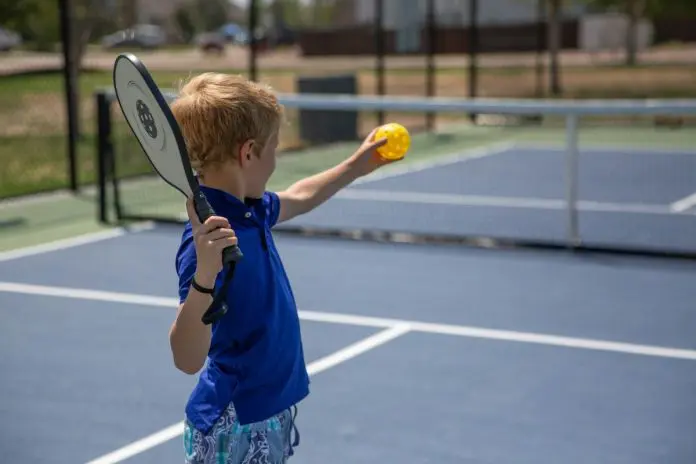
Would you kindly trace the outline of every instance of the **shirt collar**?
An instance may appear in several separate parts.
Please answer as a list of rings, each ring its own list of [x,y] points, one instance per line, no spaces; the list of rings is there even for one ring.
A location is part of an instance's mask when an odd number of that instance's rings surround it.
[[[262,204],[262,198],[245,198],[243,201],[231,194],[219,189],[203,185],[199,187],[205,195],[212,207],[216,212],[236,219],[249,218],[248,212]]]

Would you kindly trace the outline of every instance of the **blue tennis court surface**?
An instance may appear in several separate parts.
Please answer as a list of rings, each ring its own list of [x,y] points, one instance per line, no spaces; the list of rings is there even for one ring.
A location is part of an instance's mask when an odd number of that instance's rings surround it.
[[[496,238],[562,242],[567,239],[569,230],[567,158],[564,150],[548,147],[509,146],[490,150],[471,157],[463,155],[435,165],[403,170],[396,175],[381,175],[351,187],[315,211],[289,222],[289,226],[335,230],[359,229],[447,236],[484,236]],[[642,248],[658,251],[696,252],[696,151],[688,151],[581,147],[577,168],[577,212],[579,236],[587,246]]]
[[[278,235],[276,239],[300,304],[307,360],[312,377],[312,395],[300,405],[297,422],[302,438],[293,461],[310,464],[371,462],[536,464],[541,463],[691,464],[696,461],[696,310],[696,263],[655,259],[496,250],[340,241]],[[161,226],[105,240],[10,259],[0,254],[0,409],[2,420],[0,439],[3,462],[48,462],[58,464],[183,462],[180,429],[184,405],[195,379],[175,371],[170,357],[167,334],[176,310],[176,278],[173,258],[181,232],[178,227]]]

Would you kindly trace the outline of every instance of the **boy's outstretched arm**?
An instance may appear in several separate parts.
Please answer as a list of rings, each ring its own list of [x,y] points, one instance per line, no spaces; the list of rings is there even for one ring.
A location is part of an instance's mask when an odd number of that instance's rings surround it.
[[[285,190],[278,193],[281,205],[278,222],[283,222],[310,211],[320,205],[356,179],[370,173],[381,166],[395,162],[395,161],[382,159],[375,150],[386,143],[386,139],[371,140],[376,130],[372,131],[365,139],[359,148],[349,158],[335,166],[320,173],[303,179],[293,184]]]

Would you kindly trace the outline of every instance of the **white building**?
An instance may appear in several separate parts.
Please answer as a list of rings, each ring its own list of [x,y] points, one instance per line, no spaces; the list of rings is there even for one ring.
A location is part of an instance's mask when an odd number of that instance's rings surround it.
[[[478,11],[478,21],[480,25],[509,24],[529,23],[537,20],[538,0],[479,0]],[[414,22],[421,24],[425,23],[427,0],[384,0],[384,23],[386,29],[397,29],[401,26]],[[469,12],[470,0],[435,0],[436,23],[441,26],[465,26],[470,23]],[[373,23],[375,15],[375,0],[349,0],[353,5],[355,23]],[[585,10],[582,0],[567,1],[563,11],[563,18],[578,18]]]

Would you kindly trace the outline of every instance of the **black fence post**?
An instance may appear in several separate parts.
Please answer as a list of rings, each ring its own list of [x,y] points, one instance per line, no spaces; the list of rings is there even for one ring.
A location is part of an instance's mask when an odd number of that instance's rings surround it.
[[[426,15],[427,46],[426,61],[426,93],[427,97],[433,97],[435,93],[435,81],[436,77],[435,56],[437,54],[436,47],[436,31],[437,31],[435,15],[435,0],[427,0]],[[429,111],[426,115],[426,123],[428,131],[433,131],[435,124],[435,113]]]
[[[469,14],[470,18],[469,31],[469,98],[477,98],[478,82],[478,72],[477,57],[479,50],[479,38],[478,15],[478,0],[469,0]],[[473,113],[469,115],[471,121],[475,123],[477,119],[477,115]]]
[[[248,62],[249,68],[248,72],[249,74],[249,80],[253,81],[257,81],[258,76],[257,65],[257,48],[256,31],[258,23],[258,6],[256,0],[250,0],[249,3],[248,19],[249,25],[248,29],[249,33],[249,64]]]
[[[374,25],[376,62],[375,72],[377,91],[376,93],[381,96],[385,94],[385,70],[384,57],[385,53],[384,38],[384,4],[383,0],[375,0],[375,21]],[[381,109],[378,113],[378,125],[384,124],[385,120],[385,113]]]
[[[77,81],[76,74],[78,63],[75,63],[72,25],[73,17],[72,0],[59,0],[60,22],[62,41],[62,51],[64,62],[63,66],[66,104],[67,110],[67,131],[68,129],[67,147],[68,175],[70,188],[74,193],[79,190],[77,150],[78,130]]]
[[[96,92],[97,135],[97,145],[96,155],[98,198],[98,221],[105,224],[109,222],[108,214],[107,191],[107,183],[112,157],[111,122],[110,99],[104,90]]]
[[[545,26],[546,22],[546,0],[537,0],[537,38],[536,61],[536,94],[537,98],[543,98],[545,94],[545,87],[544,76],[545,70],[544,61],[544,55],[547,48],[546,41],[546,30]]]

